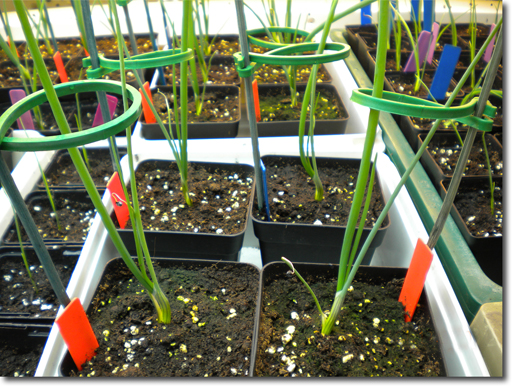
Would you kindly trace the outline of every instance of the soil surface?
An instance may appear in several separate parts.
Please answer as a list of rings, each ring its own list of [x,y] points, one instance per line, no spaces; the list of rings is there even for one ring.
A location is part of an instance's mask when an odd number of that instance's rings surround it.
[[[5,61],[0,64],[0,88],[23,88],[23,83],[21,79],[19,70],[11,61]],[[58,73],[56,69],[55,65],[53,61],[46,61],[47,68],[51,79],[55,82],[58,77]],[[32,75],[33,70],[32,65],[31,63],[26,70]],[[26,81],[30,91],[31,86],[29,81]],[[40,81],[38,80],[37,84],[40,88],[42,87]],[[25,68],[25,65],[22,61],[22,64]]]
[[[45,243],[51,243],[56,241],[84,243],[94,218],[96,211],[91,201],[85,192],[77,192],[71,191],[53,191],[52,193],[54,202],[57,209],[61,230],[58,229],[53,211],[45,191],[43,191],[37,196],[26,201],[30,213]],[[18,239],[14,222],[6,233],[4,239],[6,242],[17,243]],[[22,225],[21,228],[22,242],[30,242]]]
[[[239,85],[241,81],[239,77],[233,61],[225,61],[225,63],[216,63],[214,59],[209,68],[207,84],[218,85]],[[164,70],[166,82],[167,85],[172,85],[172,66],[166,66]],[[204,84],[200,66],[196,63],[196,72],[200,86]],[[180,86],[180,65],[175,65],[175,83]],[[191,85],[191,76],[189,68],[188,79],[188,84]],[[206,58],[207,63],[205,64],[208,66],[209,58]]]
[[[48,183],[50,187],[77,185],[83,186],[82,182],[67,150],[63,150],[58,153],[48,168],[45,174]],[[87,149],[86,152],[90,168],[88,168],[90,174],[97,187],[106,187],[108,180],[112,177],[113,169],[109,151],[107,148],[96,148],[94,149]],[[119,149],[120,158],[127,152],[123,149]],[[39,183],[40,190],[45,188],[41,180]],[[82,154],[83,148],[80,148]]]
[[[418,91],[415,91],[415,85],[416,81],[415,74],[409,74],[399,73],[396,75],[388,75],[386,79],[387,79],[393,89],[394,92],[413,96],[423,98],[427,98],[429,94],[428,90],[425,87],[421,85]],[[425,85],[430,89],[434,74],[434,73],[425,72],[422,80]],[[454,81],[452,81],[445,95],[446,99],[450,96],[455,87]],[[463,93],[460,89],[460,91],[457,95],[463,97]]]
[[[195,265],[165,269],[159,264],[154,265],[161,289],[168,298],[171,309],[171,323],[167,325],[159,324],[154,307],[142,286],[138,283],[122,261],[118,260],[101,284],[87,313],[100,344],[96,357],[86,364],[80,373],[72,371],[71,376],[87,376],[166,377],[247,376],[249,372],[259,274],[255,268],[250,266]]]
[[[36,293],[25,268],[21,254],[6,253],[0,257],[0,313],[29,313],[31,317],[47,317],[54,318],[60,305],[34,250],[26,247],[25,251],[31,274],[37,288]],[[63,284],[66,287],[72,274],[81,249],[49,249],[50,255]]]
[[[319,224],[334,226],[346,226],[348,218],[358,175],[359,163],[352,163],[348,166],[341,163],[335,163],[328,159],[317,159],[319,174],[324,190],[324,201],[318,202],[314,199],[315,189],[313,181],[306,173],[298,157],[290,164],[287,158],[281,159],[270,158],[265,160],[267,184],[270,207],[270,214],[273,221],[290,223]],[[365,222],[365,227],[372,227],[379,216],[384,206],[382,195],[377,183],[376,178],[372,195],[370,209]],[[266,220],[265,212],[258,212],[255,205],[253,214],[257,219]],[[383,227],[387,225],[386,219],[381,226]]]
[[[267,65],[263,64],[252,74],[259,84],[267,84],[288,83],[287,79],[285,75],[285,71],[282,66],[274,65]],[[297,66],[296,73],[296,83],[307,83],[311,73],[312,66],[308,65],[303,65],[301,66]],[[319,68],[316,79],[317,83],[324,83],[331,82],[332,78],[331,77],[323,65],[322,64]]]
[[[65,68],[67,76],[69,81],[75,81],[85,79],[87,79],[86,69],[83,68],[82,61],[83,57],[74,57],[66,63]],[[101,79],[112,80],[117,81],[121,81],[120,73],[119,69],[108,74],[103,76]],[[135,74],[130,70],[125,71],[127,83],[132,84],[136,82]],[[118,60],[118,57],[112,59]]]
[[[262,122],[287,121],[299,120],[304,96],[304,91],[297,91],[296,96],[297,102],[295,106],[292,105],[291,94],[289,87],[266,89],[261,87],[259,90],[260,110]],[[315,93],[320,94],[315,112],[315,119],[320,120],[339,119],[348,118],[347,113],[334,94],[328,90],[317,88]],[[309,120],[309,112],[306,119]]]
[[[362,377],[438,376],[443,374],[443,363],[440,356],[439,345],[425,305],[417,308],[412,322],[404,323],[404,308],[398,301],[403,279],[367,283],[359,271],[348,293],[331,335],[321,335],[321,318],[312,297],[304,285],[290,272],[269,279],[265,285],[262,298],[262,310],[256,367],[255,372],[256,376],[281,376],[304,377],[337,376]],[[322,308],[328,312],[336,289],[336,274],[333,268],[328,278],[314,275],[305,268],[301,273],[320,301]]]
[[[488,181],[484,179],[475,184],[470,181],[462,180],[458,189],[454,203],[467,227],[470,233],[475,237],[493,237],[502,236],[503,211],[502,206],[502,180],[498,179],[494,179],[495,184],[494,193],[494,208],[492,212],[490,205],[490,187]],[[446,190],[449,185],[444,183]]]
[[[461,152],[462,146],[451,137],[447,139],[440,138],[436,141],[432,140],[427,150],[443,172],[448,177],[452,177],[455,168]],[[477,136],[471,151],[464,173],[465,176],[472,175],[488,175],[487,163],[481,136]],[[492,145],[493,136],[487,136],[487,150],[493,175],[503,175],[503,165],[502,150]],[[497,145],[494,140],[493,145]]]
[[[139,197],[139,205],[144,228],[156,231],[184,231],[221,234],[233,234],[241,232],[245,227],[253,184],[253,174],[236,166],[216,167],[207,168],[199,163],[189,163],[188,176],[190,195],[194,206],[188,207],[181,192],[181,181],[176,163],[164,161],[147,161],[140,164],[136,171],[137,190]],[[126,228],[131,228],[130,221]]]
[[[219,36],[214,39],[211,45],[211,51],[212,55],[216,50],[218,55],[228,56],[232,57],[234,53],[241,51],[240,48],[238,36]],[[211,35],[208,39],[212,39]]]
[[[213,90],[207,89],[205,93],[202,107],[200,115],[196,115],[196,107],[192,91],[188,95],[188,123],[205,122],[228,122],[240,120],[240,100],[238,94],[234,94],[232,90],[228,90],[223,88]],[[165,98],[161,93],[153,92],[153,103],[164,124],[168,124],[168,108],[166,104],[167,99],[170,111],[171,122],[175,122],[174,105],[174,97],[172,92],[164,92]],[[178,98],[178,103],[180,103],[179,90],[177,90]],[[142,116],[142,122],[145,123],[144,116]]]
[[[0,329],[0,363],[2,366],[0,369],[0,377],[27,377],[34,376],[38,364],[45,345],[50,326],[43,329],[33,328],[28,332],[24,329]]]

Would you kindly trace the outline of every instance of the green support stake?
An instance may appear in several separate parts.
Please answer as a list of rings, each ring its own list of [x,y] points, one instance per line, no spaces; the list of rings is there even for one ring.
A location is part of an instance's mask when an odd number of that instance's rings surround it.
[[[465,138],[465,141],[459,157],[445,198],[443,202],[441,210],[431,231],[429,239],[427,244],[430,249],[434,248],[442,231],[452,206],[462,178],[465,167],[477,133],[476,128],[470,127]],[[494,79],[498,69],[502,55],[503,41],[502,36],[503,28],[499,32],[497,41],[483,85],[476,108],[475,116],[479,118],[483,115],[492,87]]]
[[[3,157],[0,157],[0,181],[16,212],[23,225],[26,232],[42,265],[44,270],[60,304],[64,307],[71,303],[47,249],[34,221],[12,177]],[[0,136],[0,145],[2,140]]]
[[[83,0],[81,3],[85,31],[86,35],[85,37],[89,51],[89,54],[91,58],[91,66],[93,69],[99,67],[98,55],[95,38],[90,9],[89,0]],[[102,114],[103,122],[106,123],[110,121],[110,112],[105,92],[97,91],[97,96],[100,106]],[[119,154],[114,136],[108,139],[111,159],[114,171],[118,171],[116,160],[119,160]]]
[[[260,167],[260,155],[258,143],[258,132],[256,119],[254,99],[252,91],[252,76],[243,78],[245,87],[249,125],[253,152],[253,158],[255,169],[256,187],[258,208],[262,209],[264,201],[264,197],[262,175],[262,171]],[[236,0],[235,2],[239,34],[239,39],[244,62],[244,67],[248,67],[250,63],[249,56],[249,51],[247,35],[247,30],[243,6],[244,8],[243,0]]]

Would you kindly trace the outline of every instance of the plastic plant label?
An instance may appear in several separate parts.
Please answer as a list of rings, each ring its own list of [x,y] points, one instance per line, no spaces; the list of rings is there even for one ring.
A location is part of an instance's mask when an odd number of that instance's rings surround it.
[[[143,92],[142,89],[139,89],[140,92],[142,97],[142,103],[145,122],[149,124],[157,122],[148,102],[145,97]],[[152,93],[151,95],[150,87],[148,82],[145,82],[143,86],[144,90],[145,90],[151,104],[153,104]]]
[[[93,358],[99,345],[86,314],[78,298],[74,298],[66,307],[63,312],[55,321],[74,361],[79,371],[82,369],[82,365]]]
[[[113,118],[116,106],[117,106],[118,98],[111,95],[106,95],[109,109],[110,117],[112,121],[112,117]],[[104,123],[101,108],[101,107],[98,103],[98,105],[93,122],[92,127],[96,127],[103,124]]]
[[[437,22],[433,23],[432,32],[432,37],[430,45],[428,51],[427,57],[426,59],[427,61],[431,66],[434,53],[436,46],[436,41],[438,37],[440,26]]]
[[[432,99],[431,95],[437,100],[444,100],[457,64],[458,62],[461,51],[461,47],[445,44],[436,73],[435,74],[431,86],[429,99]]]
[[[254,100],[255,111],[256,121],[259,122],[261,121],[261,117],[259,100],[259,96],[257,80],[255,78],[252,83],[252,87]]]
[[[424,5],[424,9],[423,16],[424,17],[423,24],[423,29],[426,30],[432,26],[434,17],[435,1],[436,0],[425,0],[423,1]]]
[[[12,44],[10,40],[10,38],[11,37],[7,36],[7,42],[10,48],[12,49]],[[19,59],[19,55],[17,49],[15,49],[16,55]]]
[[[30,109],[22,115],[17,120],[18,127],[20,130],[25,129],[35,129],[34,124]],[[25,91],[21,89],[9,89],[9,94],[12,105],[13,105],[21,100],[26,97]]]
[[[490,61],[492,54],[494,46],[496,36],[494,36],[487,47],[483,56],[483,60],[488,63]],[[492,32],[496,25],[493,23],[492,22],[490,29],[490,33]]]
[[[53,57],[59,76],[61,82],[64,83],[68,82],[68,78],[62,58],[59,51],[56,51]]]
[[[412,257],[403,285],[399,298],[399,300],[405,307],[405,321],[407,322],[411,321],[422,292],[429,268],[430,268],[433,257],[432,252],[426,244],[419,238]]]
[[[419,21],[420,14],[419,12],[420,6],[419,8],[420,0],[411,0],[411,10],[412,20]]]
[[[427,31],[422,31],[419,36],[417,44],[417,47],[419,59],[419,66],[422,66],[426,57],[426,54],[428,50],[431,33]],[[407,73],[411,73],[415,72],[416,68],[415,55],[413,51],[412,51],[404,68],[403,72]]]
[[[372,18],[371,5],[367,5],[367,6],[361,8],[361,25],[367,25],[372,23]],[[360,2],[362,1],[364,0],[360,0]]]
[[[129,218],[129,212],[128,207],[118,173],[115,171],[113,175],[107,184],[107,188],[110,194],[111,200],[113,204],[116,217],[118,221],[120,228],[123,229],[125,228]]]
[[[262,178],[263,182],[262,187],[263,191],[264,203],[268,222],[269,221],[271,221],[269,206],[268,192],[267,187],[266,170],[265,166],[262,160],[260,160],[260,165],[262,172]]]

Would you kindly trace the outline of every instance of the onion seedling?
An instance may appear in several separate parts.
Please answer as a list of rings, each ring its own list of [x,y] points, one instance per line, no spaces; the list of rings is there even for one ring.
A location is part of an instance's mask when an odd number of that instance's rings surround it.
[[[370,109],[368,124],[358,178],[352,203],[347,226],[342,245],[336,291],[330,312],[325,315],[314,293],[310,291],[320,312],[322,320],[322,326],[321,333],[327,335],[331,333],[342,307],[346,294],[367,251],[373,239],[400,191],[423,154],[442,120],[437,118],[428,134],[385,205],[353,263],[354,252],[359,244],[360,233],[357,229],[358,218],[361,212],[364,195],[367,186],[372,187],[371,183],[375,177],[372,169],[369,179],[370,162],[379,118],[379,110]],[[383,86],[386,64],[386,39],[389,27],[388,20],[388,0],[379,0],[379,21],[378,26],[379,30],[375,73],[372,94],[373,98],[382,98],[383,92]],[[502,19],[500,19],[490,36],[469,67],[446,102],[445,107],[450,107],[479,59],[484,53],[486,46],[502,25]],[[294,269],[293,264],[285,258],[282,258],[298,277],[304,283],[298,272]],[[365,212],[367,206],[367,202],[362,208]],[[361,215],[364,220],[366,215],[364,211]],[[371,193],[367,192],[367,199]],[[362,224],[360,222],[359,231]]]
[[[69,153],[78,173],[82,180],[92,202],[101,218],[103,223],[120,255],[127,266],[148,292],[158,314],[158,321],[164,323],[170,323],[171,313],[168,301],[160,289],[157,283],[149,279],[144,269],[136,265],[118,233],[109,213],[103,204],[102,199],[77,148],[69,148]],[[37,42],[30,28],[30,24],[27,15],[27,10],[22,2],[15,2],[15,7],[25,35],[29,49],[34,59],[34,64],[37,69],[48,99],[54,113],[57,122],[62,134],[70,134],[71,132],[58,98],[41,55],[39,51]],[[149,264],[151,270],[151,261],[148,257],[145,262]],[[121,76],[124,76],[124,67],[121,72]],[[153,279],[155,274],[150,270]],[[116,155],[117,164],[119,165],[119,160]],[[124,88],[127,82],[123,82]],[[141,229],[140,234],[144,235]],[[84,4],[85,8],[89,5]]]

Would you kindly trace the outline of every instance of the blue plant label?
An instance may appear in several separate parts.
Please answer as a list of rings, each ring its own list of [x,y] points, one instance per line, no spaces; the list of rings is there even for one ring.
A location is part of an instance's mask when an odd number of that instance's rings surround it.
[[[262,172],[262,184],[263,190],[264,204],[268,222],[269,221],[271,221],[269,206],[268,192],[267,187],[266,170],[265,166],[262,160],[260,160],[260,165]]]
[[[458,62],[461,51],[461,47],[446,44],[443,49],[439,64],[434,76],[431,86],[430,92],[436,100],[444,100],[452,78],[456,66]],[[430,95],[429,99],[432,99]]]
[[[435,0],[424,0],[424,10],[423,17],[424,15],[423,25],[423,29],[426,30],[430,30],[432,25],[434,21]]]
[[[372,20],[371,15],[372,17],[371,9],[371,5],[367,5],[367,6],[361,8],[361,25],[365,25],[373,23],[372,22]],[[364,0],[360,0],[360,2],[362,1]]]
[[[419,8],[420,0],[411,0],[411,10],[412,20],[413,20],[417,22],[419,21],[420,14],[419,16]]]

